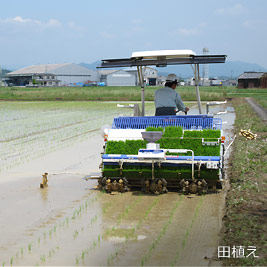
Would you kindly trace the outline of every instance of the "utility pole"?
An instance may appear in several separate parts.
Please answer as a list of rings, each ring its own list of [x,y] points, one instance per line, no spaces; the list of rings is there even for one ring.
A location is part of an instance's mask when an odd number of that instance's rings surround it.
[[[208,64],[204,64],[203,67],[203,81],[202,85],[205,86],[209,86],[209,66]],[[209,52],[208,48],[203,48],[203,55],[207,55]]]

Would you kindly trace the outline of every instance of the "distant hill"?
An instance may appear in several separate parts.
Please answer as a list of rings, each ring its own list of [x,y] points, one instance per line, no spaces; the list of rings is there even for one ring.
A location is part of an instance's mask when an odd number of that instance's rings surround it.
[[[90,64],[84,63],[82,63],[78,64],[89,69],[91,69],[96,70],[96,66],[97,67],[101,65],[101,61],[96,61]]]
[[[246,71],[261,71],[266,72],[267,70],[261,66],[256,64],[254,64],[238,61],[226,61],[226,63],[219,64],[209,64],[209,77],[221,77],[236,78],[240,75]],[[180,77],[188,78],[193,76],[193,72],[191,66],[189,65],[178,65],[174,66],[168,66],[164,68],[158,68],[159,74],[165,75],[169,73],[175,73]],[[203,67],[204,66],[200,65],[200,75],[203,76]]]
[[[267,70],[261,66],[257,64],[253,64],[245,62],[239,61],[227,61],[223,64],[209,64],[209,77],[221,77],[236,78],[240,75],[246,71],[252,71],[267,72]],[[193,72],[190,65],[176,65],[174,66],[169,66],[161,68],[157,68],[159,75],[163,75],[165,76],[171,73],[176,73],[179,77],[188,78],[193,76]],[[96,61],[90,64],[82,63],[80,65],[90,69],[96,70],[96,67],[101,65],[101,61]],[[203,76],[203,68],[200,64],[200,75]]]

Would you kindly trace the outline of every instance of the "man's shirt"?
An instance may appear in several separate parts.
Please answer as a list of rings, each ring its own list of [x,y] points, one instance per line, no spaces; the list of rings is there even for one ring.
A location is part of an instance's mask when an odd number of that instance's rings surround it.
[[[154,99],[156,108],[163,107],[171,107],[178,108],[178,111],[185,111],[185,107],[181,98],[179,94],[173,89],[169,87],[163,87],[165,88],[158,89],[155,93],[155,97]]]

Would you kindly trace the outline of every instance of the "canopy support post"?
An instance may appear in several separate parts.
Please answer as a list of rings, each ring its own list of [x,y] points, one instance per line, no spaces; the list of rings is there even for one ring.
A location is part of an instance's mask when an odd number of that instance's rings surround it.
[[[201,102],[199,90],[199,83],[200,79],[199,68],[199,64],[195,64],[194,71],[195,80],[196,92],[198,104],[199,112],[199,114],[202,114],[201,106]]]
[[[142,107],[141,116],[145,116],[145,101],[144,86],[144,79],[142,71],[142,66],[137,66],[137,68],[139,80],[141,87],[141,95]]]

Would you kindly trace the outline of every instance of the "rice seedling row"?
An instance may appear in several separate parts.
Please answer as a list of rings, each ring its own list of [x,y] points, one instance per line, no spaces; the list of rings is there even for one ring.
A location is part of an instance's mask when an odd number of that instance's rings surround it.
[[[142,258],[141,261],[141,266],[144,266],[147,262],[151,256],[153,251],[158,245],[163,236],[165,235],[168,228],[171,223],[172,223],[174,215],[177,209],[181,203],[183,199],[183,194],[176,202],[169,215],[169,218],[167,222],[162,226],[161,230],[156,239],[154,239],[154,240],[150,246],[149,249]]]
[[[0,148],[0,172],[5,170],[5,171],[29,161],[43,156],[56,150],[65,148],[86,139],[93,134],[103,125],[111,122],[113,116],[118,114],[118,110],[112,107],[107,117],[105,110],[100,110],[96,113],[92,113],[92,110],[84,113],[84,110],[54,110],[42,111],[34,109],[26,110],[19,108],[18,110],[15,106],[9,105],[4,109],[2,108],[0,112],[2,116]],[[9,115],[9,108],[13,108],[13,120],[12,117],[12,111]]]
[[[197,218],[199,213],[199,210],[203,203],[203,200],[204,196],[201,196],[200,202],[198,204],[195,209],[194,215],[189,226],[188,227],[185,232],[184,238],[182,239],[182,243],[181,250],[177,250],[176,254],[175,255],[170,264],[170,266],[176,266],[176,264],[182,251],[184,250],[188,237]]]
[[[73,226],[82,219],[82,216],[86,215],[89,208],[93,206],[99,199],[103,193],[100,192],[96,195],[91,193],[89,197],[81,204],[74,209],[72,216],[64,217],[62,221],[50,226],[50,228],[43,230],[42,235],[38,237],[38,239],[33,241],[29,243],[25,247],[21,247],[19,251],[17,252],[15,258],[13,255],[12,258],[16,260],[16,264],[23,262],[24,259],[28,260],[35,257],[38,252],[41,252],[40,258],[41,264],[44,264],[47,260],[51,260],[55,253],[51,250],[49,250],[53,244],[53,239],[59,240],[61,236],[72,235],[68,228],[71,223]],[[89,222],[85,227],[90,228],[94,227],[95,224],[100,216],[99,214],[92,215],[90,212],[89,217],[90,224]],[[82,227],[75,231],[83,231],[83,227]],[[59,250],[59,246],[56,246],[57,250],[53,250],[55,251]],[[51,245],[48,244],[51,243]]]
[[[124,253],[127,247],[129,240],[132,234],[133,235],[138,232],[144,222],[145,222],[152,210],[158,203],[160,199],[160,197],[156,197],[150,206],[145,210],[143,217],[140,217],[139,221],[133,226],[130,229],[130,234],[126,233],[124,237],[125,237],[125,241],[121,247],[115,250],[115,252],[109,254],[106,260],[107,265],[110,266],[117,257],[123,253]]]
[[[101,241],[106,237],[114,233],[118,228],[122,221],[122,219],[128,216],[130,211],[142,200],[142,196],[140,195],[135,200],[130,202],[131,203],[124,208],[124,209],[117,217],[114,221],[115,222],[116,222],[114,226],[108,229],[106,229],[102,235],[99,233],[96,238],[92,241],[91,241],[87,247],[83,249],[81,254],[76,256],[75,259],[75,264],[78,265],[80,264],[78,263],[83,263],[86,257],[88,257],[91,251],[92,252],[95,248],[96,250],[96,245],[98,245],[98,249],[101,245]]]

